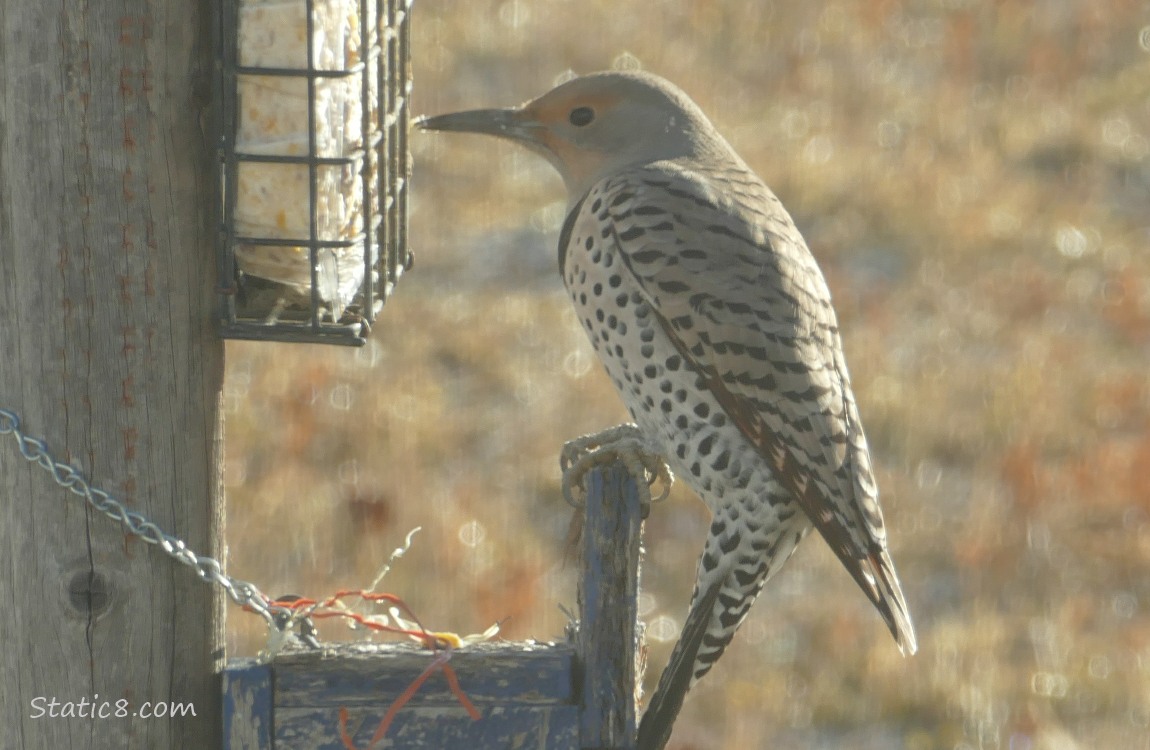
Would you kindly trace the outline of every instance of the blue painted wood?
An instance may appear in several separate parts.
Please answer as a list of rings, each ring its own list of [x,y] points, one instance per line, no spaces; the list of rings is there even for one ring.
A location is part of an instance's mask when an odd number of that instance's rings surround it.
[[[396,715],[382,746],[395,750],[632,750],[636,726],[637,644],[637,601],[641,514],[636,484],[623,467],[614,465],[589,472],[587,512],[583,535],[584,576],[579,592],[581,625],[573,643],[494,643],[475,645],[453,652],[450,661],[462,688],[483,718],[474,722],[451,691],[442,673],[433,674]],[[339,733],[339,710],[348,710],[348,730],[357,748],[365,748],[390,706],[432,662],[436,655],[414,644],[356,644],[335,644],[320,650],[289,650],[266,666],[250,660],[233,660],[224,674],[224,749],[231,750],[344,749]]]
[[[248,660],[234,663],[223,673],[222,690],[222,717],[223,727],[222,746],[224,750],[272,750],[272,720],[273,692],[270,666]]]
[[[351,705],[381,705],[382,696],[399,696],[419,676],[435,657],[434,653],[415,644],[345,644],[336,649],[297,651],[282,655],[275,660],[276,706]],[[528,643],[478,643],[454,652],[449,661],[464,691],[476,705],[552,705],[577,703],[570,676],[575,652],[569,644]],[[460,706],[441,672],[429,677],[407,706]]]
[[[396,750],[416,749],[503,750],[507,748],[578,750],[579,708],[573,680],[574,648],[569,644],[525,643],[479,644],[452,653],[450,663],[463,690],[482,716],[474,722],[450,689],[442,672],[431,675],[397,714],[382,746]],[[348,730],[358,748],[365,748],[392,704],[432,662],[436,654],[412,644],[336,644],[322,650],[292,650],[279,655],[270,666],[256,666],[249,660],[233,660],[225,674],[225,684],[237,683],[265,669],[264,684],[274,685],[274,701],[260,725],[273,728],[270,744],[249,747],[272,750],[295,748],[344,750],[339,731],[340,709],[348,710]]]
[[[502,750],[517,748],[557,750],[578,750],[578,707],[573,705],[549,707],[484,706],[481,720],[473,721],[457,703],[456,707],[432,707],[406,708],[397,714],[384,740],[378,747],[408,750]],[[331,712],[318,713],[313,709],[293,708],[277,710],[276,748],[303,748],[321,750],[344,750],[344,745],[339,741],[337,720]],[[348,730],[357,748],[367,748],[384,714],[383,707],[377,709],[359,708],[349,710]]]

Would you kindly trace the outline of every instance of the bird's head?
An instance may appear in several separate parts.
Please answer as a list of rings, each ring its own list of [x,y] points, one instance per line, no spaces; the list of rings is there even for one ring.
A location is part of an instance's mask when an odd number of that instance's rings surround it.
[[[733,153],[701,111],[679,88],[654,74],[630,72],[605,72],[575,78],[516,108],[474,110],[421,118],[415,124],[425,130],[481,133],[520,142],[547,158],[562,176],[572,201],[578,200],[596,181],[629,167],[667,160]]]

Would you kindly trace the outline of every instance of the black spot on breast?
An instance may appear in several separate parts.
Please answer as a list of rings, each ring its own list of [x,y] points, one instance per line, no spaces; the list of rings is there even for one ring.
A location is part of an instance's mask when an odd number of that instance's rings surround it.
[[[708,435],[699,442],[698,447],[698,451],[701,456],[705,456],[709,455],[713,447],[714,441],[714,435]]]

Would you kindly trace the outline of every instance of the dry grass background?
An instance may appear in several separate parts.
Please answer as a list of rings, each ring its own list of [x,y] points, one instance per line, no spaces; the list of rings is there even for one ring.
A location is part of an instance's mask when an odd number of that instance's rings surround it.
[[[821,541],[813,536],[764,593],[727,656],[692,694],[671,746],[680,750],[743,748],[1150,748],[1150,6],[1132,0],[785,2],[418,0],[414,9],[415,113],[512,104],[543,92],[563,73],[637,65],[672,79],[689,92],[788,206],[829,278],[883,494],[894,552],[919,631],[920,654],[902,660],[880,621]],[[417,257],[364,350],[228,343],[226,450],[230,570],[273,592],[321,593],[366,582],[413,526],[424,528],[386,583],[435,628],[475,633],[502,619],[507,638],[559,638],[564,620],[556,605],[574,603],[574,571],[561,562],[569,511],[558,495],[557,453],[564,439],[620,421],[625,415],[567,306],[554,265],[563,187],[542,161],[514,147],[475,138],[412,134],[415,167],[410,239]],[[683,612],[707,519],[701,505],[681,488],[648,521],[644,607],[654,635],[651,679],[658,675]],[[232,653],[252,652],[261,645],[258,622],[231,611]]]

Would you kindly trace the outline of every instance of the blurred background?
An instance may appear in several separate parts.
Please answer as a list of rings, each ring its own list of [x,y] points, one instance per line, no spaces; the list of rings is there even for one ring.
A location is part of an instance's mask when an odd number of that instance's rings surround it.
[[[918,630],[920,653],[903,660],[878,616],[820,538],[813,535],[766,589],[724,659],[690,695],[670,747],[680,750],[823,748],[1005,749],[1150,748],[1150,5],[1132,0],[944,0],[851,2],[418,0],[413,10],[414,114],[517,104],[550,88],[571,72],[642,67],[685,88],[788,207],[829,279],[879,482],[893,551]],[[404,598],[429,628],[475,633],[500,620],[509,639],[560,639],[578,572],[563,556],[571,512],[559,494],[558,451],[566,439],[623,421],[626,415],[571,312],[556,271],[556,241],[565,208],[562,184],[539,157],[490,139],[415,133],[411,243],[415,258],[364,349],[228,342],[225,398],[229,571],[272,593],[322,594],[366,585],[412,528],[423,527],[381,588]],[[652,688],[682,622],[708,517],[702,505],[681,485],[647,522],[643,610],[650,638],[648,689]],[[228,614],[231,655],[252,654],[263,645],[261,622],[231,609]]]

